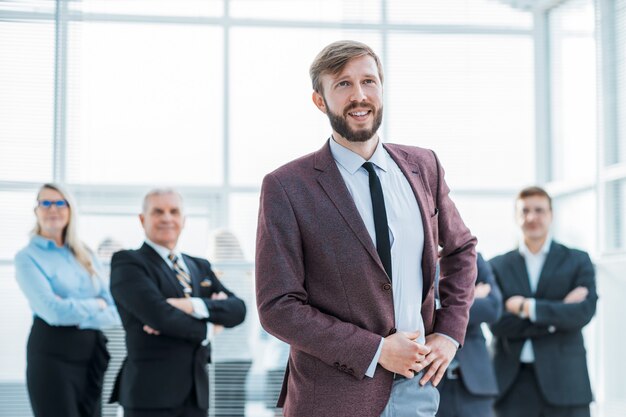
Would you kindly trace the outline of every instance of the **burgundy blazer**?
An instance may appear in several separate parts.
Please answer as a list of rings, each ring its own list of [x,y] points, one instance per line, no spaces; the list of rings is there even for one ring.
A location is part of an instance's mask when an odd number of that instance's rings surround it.
[[[381,339],[395,332],[394,313],[391,285],[372,241],[326,143],[320,150],[291,162],[266,176],[262,185],[256,245],[256,291],[260,321],[267,331],[291,346],[289,359],[278,406],[283,407],[286,416],[378,417],[387,403],[391,389],[393,374],[378,365],[373,379],[364,375],[376,352]],[[439,332],[463,343],[476,275],[476,239],[464,224],[454,204],[449,197],[449,190],[444,180],[444,172],[432,151],[415,147],[385,144],[385,148],[403,172],[412,188],[420,208],[425,237],[422,259],[423,293],[418,295],[426,333]],[[434,282],[438,260],[441,276],[439,287],[442,308],[435,311]]]

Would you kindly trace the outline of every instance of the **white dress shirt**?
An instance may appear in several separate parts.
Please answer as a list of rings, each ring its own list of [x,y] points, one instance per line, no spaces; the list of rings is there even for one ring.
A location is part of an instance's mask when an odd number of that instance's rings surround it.
[[[390,235],[392,266],[392,286],[396,328],[400,331],[421,331],[417,343],[425,344],[425,332],[421,309],[421,303],[423,283],[423,273],[421,265],[424,242],[424,233],[421,214],[415,195],[408,181],[398,166],[384,148],[380,139],[376,149],[370,160],[374,166],[382,186]],[[339,170],[361,216],[374,245],[376,240],[373,211],[369,186],[369,173],[361,166],[367,161],[359,155],[330,139],[330,149]],[[383,338],[376,354],[365,375],[372,378],[382,349]]]
[[[550,249],[552,239],[548,237],[539,251],[534,255],[522,240],[519,245],[519,252],[524,259],[528,276],[531,291],[534,296],[539,280],[541,272]],[[523,346],[520,356],[520,361],[524,363],[533,363],[535,359],[531,339],[526,339]],[[535,298],[529,298],[529,318],[532,322],[536,321],[536,317]]]

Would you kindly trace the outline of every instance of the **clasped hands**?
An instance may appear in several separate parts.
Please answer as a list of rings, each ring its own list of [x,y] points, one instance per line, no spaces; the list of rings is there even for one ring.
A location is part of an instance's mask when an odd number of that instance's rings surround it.
[[[417,373],[427,368],[427,370],[421,379],[419,384],[424,385],[430,380],[435,387],[439,384],[448,366],[456,354],[457,348],[453,342],[443,335],[434,333],[426,336],[426,344],[421,344],[417,342],[420,332],[398,332],[385,338],[379,360],[380,365],[386,369],[410,379]]]
[[[194,310],[192,302],[189,298],[167,298],[166,301],[167,303],[176,308],[189,315],[193,315]],[[147,333],[153,335],[160,335],[160,331],[153,328],[148,325],[144,325],[143,330]],[[223,292],[222,292],[212,294],[211,299],[214,300],[224,300],[229,297]],[[213,335],[215,336],[223,330],[223,326],[213,324]]]

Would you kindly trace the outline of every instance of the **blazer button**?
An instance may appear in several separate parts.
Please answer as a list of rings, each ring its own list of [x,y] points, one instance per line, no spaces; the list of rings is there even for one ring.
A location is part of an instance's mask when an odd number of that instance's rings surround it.
[[[337,362],[336,362],[333,364],[335,368],[339,368],[340,366],[341,365]]]
[[[395,328],[391,328],[389,331],[388,335],[390,336],[391,335],[395,334],[397,331],[397,329]]]
[[[346,371],[347,367],[346,365],[342,365],[338,368],[342,371]]]
[[[382,289],[387,292],[391,290],[391,284],[389,283],[385,283],[382,285]]]

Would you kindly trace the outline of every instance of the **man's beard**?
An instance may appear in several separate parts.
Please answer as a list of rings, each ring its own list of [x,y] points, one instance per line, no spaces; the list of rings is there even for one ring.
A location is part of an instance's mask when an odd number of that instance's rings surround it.
[[[354,103],[344,110],[344,115],[335,114],[330,109],[325,99],[324,100],[327,111],[327,115],[329,119],[332,129],[348,141],[353,142],[365,142],[374,136],[382,123],[383,109],[381,106],[377,112],[374,107],[368,104],[362,104]],[[349,111],[356,108],[366,108],[373,113],[374,118],[371,129],[367,129],[353,130],[349,125],[347,119]]]

